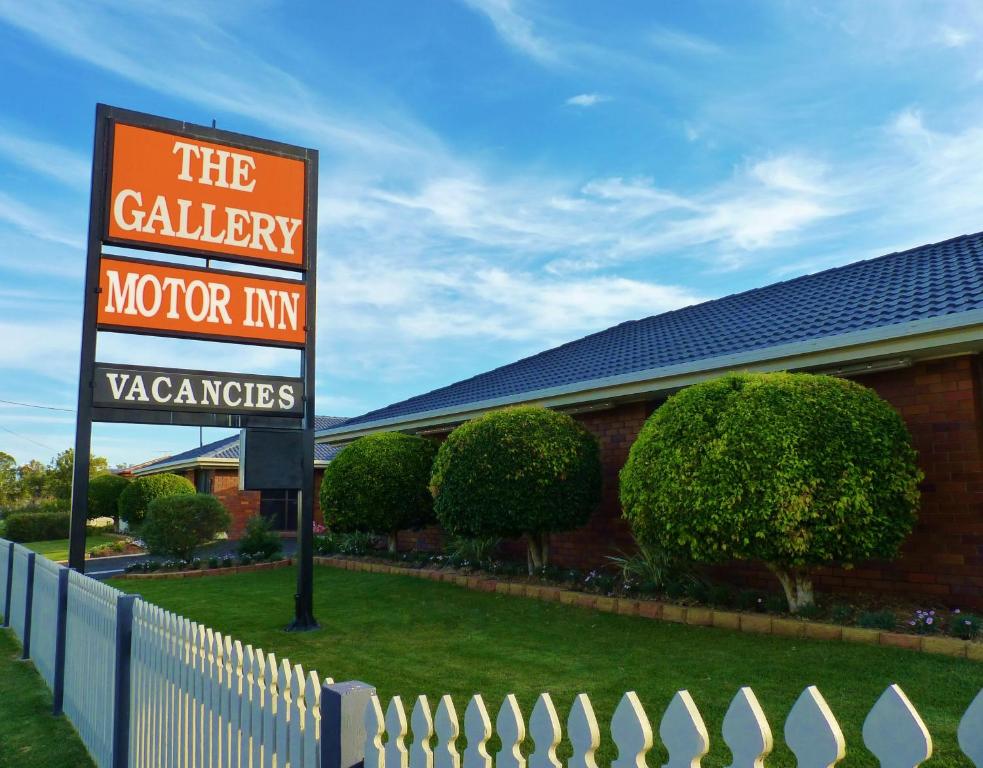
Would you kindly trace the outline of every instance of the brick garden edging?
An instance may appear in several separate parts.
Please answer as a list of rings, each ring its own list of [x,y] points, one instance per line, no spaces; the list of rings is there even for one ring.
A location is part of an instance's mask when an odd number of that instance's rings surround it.
[[[505,581],[485,576],[473,576],[441,570],[408,568],[380,563],[334,557],[314,557],[315,563],[346,570],[401,575],[451,583],[472,590],[508,594],[625,615],[699,626],[710,626],[750,633],[888,646],[929,653],[983,661],[983,644],[951,637],[907,634],[750,613],[718,610],[702,606],[687,606],[650,600],[611,597],[562,589],[558,587]]]
[[[293,564],[293,558],[288,558],[282,560],[245,565],[209,569],[209,568],[181,571],[158,571],[146,573],[125,573],[117,577],[127,579],[170,579],[193,578],[215,575],[227,575],[262,570],[270,570],[284,568]]]

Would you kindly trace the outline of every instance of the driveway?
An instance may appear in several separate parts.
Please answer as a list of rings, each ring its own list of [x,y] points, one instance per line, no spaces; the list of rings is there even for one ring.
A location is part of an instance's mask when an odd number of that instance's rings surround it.
[[[102,580],[121,575],[129,565],[153,560],[160,561],[168,559],[163,557],[144,554],[137,555],[125,555],[91,559],[87,559],[85,573],[92,578]],[[199,550],[197,557],[203,560],[213,557],[221,557],[227,554],[236,555],[238,543],[234,541],[220,541]],[[297,545],[296,538],[285,538],[283,542],[283,556],[291,557],[296,553]]]

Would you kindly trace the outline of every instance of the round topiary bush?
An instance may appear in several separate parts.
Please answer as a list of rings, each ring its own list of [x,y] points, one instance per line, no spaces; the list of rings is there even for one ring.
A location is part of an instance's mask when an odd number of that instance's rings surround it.
[[[116,518],[119,513],[118,501],[123,491],[130,483],[129,479],[110,473],[93,476],[89,481],[88,494],[87,516],[89,520],[101,517],[107,517]]]
[[[433,522],[433,500],[428,489],[430,474],[436,449],[432,441],[421,437],[398,433],[380,433],[359,438],[346,447],[326,467],[320,490],[320,502],[325,524],[334,531],[344,532],[359,531],[388,535],[390,551],[395,551],[397,531],[409,528],[417,528]]]
[[[806,374],[771,373],[765,374],[733,374],[689,387],[670,398],[646,422],[621,473],[621,503],[639,543],[669,548],[697,561],[759,560],[767,565],[781,581],[792,612],[813,602],[811,571],[818,566],[837,563],[847,565],[872,558],[893,558],[916,520],[921,475],[906,427],[898,414],[872,390],[846,379]]]
[[[189,480],[176,474],[165,473],[139,477],[132,481],[120,494],[118,504],[119,517],[131,527],[138,527],[143,521],[147,510],[151,502],[158,498],[180,494],[195,494],[195,487]]]
[[[458,536],[511,538],[525,536],[528,542],[530,570],[548,565],[548,533],[573,529],[586,523],[600,499],[601,469],[597,439],[568,415],[538,407],[516,407],[490,413],[457,427],[439,449],[431,480],[437,520],[448,533]]]
[[[215,497],[207,494],[181,494],[157,497],[149,503],[141,529],[141,535],[151,553],[190,560],[196,548],[213,540],[217,534],[227,530],[231,522],[230,515]]]

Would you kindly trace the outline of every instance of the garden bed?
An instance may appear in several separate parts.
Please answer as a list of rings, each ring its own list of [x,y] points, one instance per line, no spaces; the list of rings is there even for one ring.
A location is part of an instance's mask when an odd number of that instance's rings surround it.
[[[782,612],[768,612],[767,607],[776,608],[776,602],[762,598],[755,601],[756,610],[737,611],[691,601],[673,601],[654,596],[618,593],[597,587],[601,581],[593,570],[579,589],[570,589],[567,584],[540,577],[495,574],[473,568],[433,567],[447,563],[447,559],[439,555],[429,562],[402,563],[394,565],[392,559],[338,555],[315,557],[317,563],[349,570],[398,574],[451,583],[473,590],[502,593],[561,603],[608,612],[698,626],[715,626],[745,632],[889,646],[983,661],[983,647],[978,629],[971,640],[941,632],[943,626],[956,626],[961,617],[970,615],[955,611],[944,615],[934,609],[913,609],[914,624],[899,623],[893,611],[885,609],[860,614],[883,622],[882,626],[861,626],[823,621],[816,617],[795,616]]]
[[[254,560],[247,562],[225,558],[213,567],[210,561],[193,561],[189,564],[178,561],[169,561],[161,563],[148,563],[134,564],[119,578],[136,579],[168,579],[191,578],[216,575],[225,575],[262,570],[269,570],[287,567],[293,564],[293,558],[258,562]]]

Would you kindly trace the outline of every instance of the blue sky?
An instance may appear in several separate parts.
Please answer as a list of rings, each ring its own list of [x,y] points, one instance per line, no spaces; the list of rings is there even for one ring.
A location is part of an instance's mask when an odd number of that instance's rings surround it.
[[[416,2],[76,2],[0,0],[0,398],[69,410],[38,410],[0,402],[0,448],[20,460],[47,459],[73,442],[89,168],[96,101],[320,148],[318,413],[354,416],[611,325],[855,260],[983,229],[983,6],[978,2],[623,2],[503,0],[420,0]],[[295,352],[105,334],[98,343],[100,361],[291,374],[297,371]],[[116,463],[138,461],[197,445],[197,429],[95,425],[93,449]],[[205,429],[206,441],[228,433]]]

